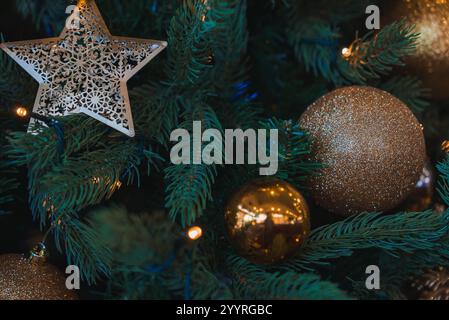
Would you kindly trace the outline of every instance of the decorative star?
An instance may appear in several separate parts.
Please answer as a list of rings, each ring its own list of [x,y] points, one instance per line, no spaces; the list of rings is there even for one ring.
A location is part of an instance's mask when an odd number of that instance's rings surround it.
[[[33,112],[45,116],[64,116],[76,113],[84,113],[131,137],[135,134],[126,82],[167,46],[167,42],[161,41],[130,38],[112,36],[109,31],[94,1],[90,0],[79,0],[75,11],[77,15],[75,24],[66,26],[59,37],[37,40],[14,42],[0,44],[1,48],[8,54],[40,84]],[[30,121],[29,132],[33,132],[34,120]]]

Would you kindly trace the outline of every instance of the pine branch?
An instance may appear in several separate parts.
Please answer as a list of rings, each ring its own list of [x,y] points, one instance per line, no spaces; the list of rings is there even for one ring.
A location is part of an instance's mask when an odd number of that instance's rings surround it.
[[[17,181],[15,179],[5,176],[10,172],[7,172],[3,165],[0,165],[0,168],[2,177],[0,180],[0,215],[8,213],[8,210],[6,210],[5,205],[6,205],[14,200],[14,196],[12,195],[12,191],[17,189],[18,185],[19,185]]]
[[[448,226],[449,212],[439,215],[432,212],[423,212],[419,213],[401,213],[393,215],[382,216],[378,213],[372,213],[355,216],[328,226],[321,227],[313,232],[296,258],[286,264],[287,270],[310,270],[313,266],[329,264],[329,260],[351,256],[354,250],[373,248],[384,250],[392,254],[407,253],[413,253],[419,250],[434,251],[443,256],[447,255],[447,248],[441,245],[440,240],[448,235]]]
[[[321,75],[327,80],[339,85],[342,81],[340,73],[337,67],[338,53],[338,41],[341,36],[337,28],[328,21],[313,17],[298,19],[289,18],[290,24],[287,30],[288,40],[294,51],[296,57],[299,62],[303,64],[307,72],[311,72],[316,76]]]
[[[34,218],[39,221],[42,228],[50,224],[55,227],[55,240],[59,249],[66,250],[68,262],[79,265],[84,279],[90,283],[94,282],[96,277],[102,274],[107,274],[108,254],[95,239],[95,232],[77,214],[90,206],[98,204],[111,197],[125,180],[129,184],[140,179],[140,167],[145,157],[149,168],[154,167],[160,158],[157,154],[141,145],[137,140],[125,139],[96,121],[81,115],[57,119],[64,129],[64,149],[61,153],[54,130],[50,128],[40,128],[41,132],[37,135],[32,135],[21,132],[12,133],[8,139],[10,144],[7,153],[13,165],[28,165],[30,205]]]
[[[449,156],[447,153],[445,160],[437,165],[437,169],[440,173],[440,175],[438,183],[438,188],[437,190],[439,194],[442,199],[446,204],[447,205],[449,205]]]
[[[139,180],[139,169],[143,156],[148,156],[149,166],[160,158],[150,150],[146,150],[131,140],[125,141],[118,140],[107,143],[107,129],[102,125],[90,119],[79,125],[80,119],[86,119],[82,116],[68,118],[60,119],[64,126],[66,139],[64,153],[60,156],[57,142],[52,129],[46,128],[41,134],[32,136],[24,133],[13,133],[9,140],[11,145],[8,154],[15,165],[28,165],[29,172],[30,203],[34,217],[39,220],[41,224],[45,224],[49,211],[76,212],[109,198],[119,187],[122,182],[126,177],[128,183],[132,183],[135,179]]]
[[[167,73],[169,79],[168,86],[176,86],[181,93],[185,88],[200,87],[205,85],[204,80],[208,71],[212,68],[209,62],[210,48],[208,45],[208,35],[214,30],[215,24],[203,18],[207,12],[207,7],[203,4],[199,2],[191,0],[183,0],[182,4],[178,9],[172,19],[168,32],[168,41],[171,45],[168,48]]]
[[[416,114],[421,114],[430,104],[428,100],[430,96],[430,90],[426,88],[423,88],[423,84],[422,81],[415,77],[409,76],[402,77],[398,76],[395,76],[388,81],[383,83],[378,87],[392,94],[397,97],[405,103]]]
[[[89,215],[93,225],[98,231],[105,245],[112,253],[113,260],[111,273],[111,277],[108,282],[108,290],[102,295],[114,299],[170,299],[169,280],[173,270],[173,265],[166,262],[175,251],[175,243],[177,228],[163,213],[159,212],[149,214],[131,215],[125,209],[117,207],[98,209]]]
[[[394,66],[402,66],[404,57],[413,53],[416,47],[416,43],[419,35],[414,32],[414,27],[407,24],[403,21],[395,22],[383,28],[377,33],[369,32],[363,37],[355,41],[350,48],[352,54],[347,58],[343,58],[340,52],[341,48],[338,42],[340,35],[338,30],[330,22],[312,17],[304,20],[294,20],[287,31],[288,38],[298,60],[305,65],[306,71],[311,71],[316,75],[320,75],[337,85],[352,83],[365,84],[370,80],[377,79],[382,75],[388,74]]]
[[[31,17],[31,19],[37,30],[43,29],[49,35],[53,36],[61,30],[66,17],[65,10],[68,5],[73,4],[69,1],[61,1],[43,0],[39,1],[31,0],[16,0],[16,7],[20,14],[25,18]]]
[[[286,121],[275,119],[271,119],[264,123],[261,124],[267,129],[278,129],[279,147],[279,169],[277,175],[278,178],[292,183],[297,186],[303,186],[306,177],[312,174],[322,166],[319,164],[310,162],[307,158],[311,151],[309,137],[299,126],[299,125],[290,120]]]
[[[416,50],[416,46],[419,34],[415,32],[415,26],[407,24],[405,20],[402,20],[383,27],[378,33],[370,32],[363,37],[355,40],[351,47],[351,54],[345,61],[340,55],[339,65],[342,76],[352,82],[363,84],[369,80],[376,79],[391,72],[394,66],[404,66],[403,58],[412,54]]]
[[[166,203],[166,207],[170,209],[170,217],[175,220],[180,221],[182,226],[187,226],[192,224],[197,218],[201,216],[208,202],[212,200],[211,188],[215,178],[216,172],[215,166],[201,165],[174,165],[165,170],[166,179],[168,182]]]
[[[270,273],[259,267],[250,263],[241,257],[234,256],[230,256],[226,264],[235,280],[235,290],[238,292],[240,299],[290,299],[313,300],[346,300],[350,297],[331,282],[321,280],[319,276],[309,273],[297,273],[293,271],[288,271],[284,273],[278,272]]]
[[[203,252],[195,245],[183,246],[185,240],[179,239],[180,229],[162,212],[136,215],[130,214],[123,209],[113,207],[106,209],[99,210],[91,214],[94,224],[101,234],[102,238],[114,254],[113,274],[109,284],[108,296],[129,299],[164,299],[184,297],[186,286],[186,276],[190,279],[190,299],[200,299],[231,298],[231,293],[227,287],[212,271],[209,261],[213,250],[208,250],[210,242],[202,246],[209,252]],[[202,237],[201,243],[205,242]]]
[[[397,257],[382,251],[377,263],[381,271],[380,285],[381,289],[376,292],[366,289],[365,280],[357,281],[353,281],[354,292],[362,299],[377,299],[380,297],[396,300],[403,300],[407,298],[403,291],[413,278],[420,276],[425,272],[438,266],[446,267],[449,266],[449,256],[448,252],[449,244],[449,238],[441,239],[441,249],[437,250],[419,250],[411,254],[400,253]]]
[[[215,103],[217,99],[212,99],[213,96],[220,96],[222,106],[229,105],[229,90],[234,84],[234,80],[229,73],[223,73],[230,68],[235,70],[237,63],[241,61],[242,52],[246,51],[246,33],[240,30],[245,30],[245,21],[238,14],[245,11],[245,5],[235,1],[225,3],[212,1],[206,5],[185,1],[172,21],[169,36],[179,38],[178,33],[180,29],[185,33],[186,24],[190,34],[182,41],[177,41],[169,57],[168,63],[170,83],[176,83],[177,89],[185,93],[178,101],[182,113],[179,127],[189,129],[194,121],[201,120],[203,129],[213,128],[222,131],[222,126],[216,112],[204,101],[209,99]],[[169,210],[170,216],[174,219],[178,219],[183,226],[189,225],[202,215],[208,200],[212,200],[212,193],[211,189],[217,173],[215,166],[193,165],[173,166],[166,169],[165,173],[167,189],[166,206]],[[214,67],[209,63],[211,52],[215,52],[217,61]],[[212,45],[204,45],[208,40]],[[229,46],[238,43],[236,47]],[[201,89],[207,86],[207,90]]]
[[[12,104],[21,103],[27,105],[31,105],[32,101],[29,96],[29,92],[37,91],[37,87],[26,73],[11,59],[0,49],[0,102],[8,104]]]
[[[296,14],[295,19],[298,20],[305,16],[310,16],[319,17],[332,23],[333,24],[337,24],[351,20],[363,16],[365,12],[365,8],[372,2],[365,0],[354,1],[352,0],[343,0],[336,2],[337,1],[318,0],[313,2],[305,0],[277,0],[282,3],[285,7],[290,10],[292,14]],[[322,9],[326,7],[326,11]]]
[[[130,94],[133,104],[133,109],[139,116],[136,120],[135,125],[139,133],[143,135],[147,140],[155,142],[167,148],[170,135],[173,130],[178,126],[180,115],[180,109],[183,104],[184,97],[177,96],[172,89],[159,85],[155,86],[147,85],[143,85],[132,90]]]
[[[65,253],[68,265],[75,265],[79,267],[82,279],[91,285],[96,283],[97,278],[105,276],[110,277],[111,260],[112,258],[110,250],[106,247],[96,230],[89,222],[80,221],[76,215],[69,215],[66,213],[62,216],[56,216],[53,232],[56,246],[58,250]]]

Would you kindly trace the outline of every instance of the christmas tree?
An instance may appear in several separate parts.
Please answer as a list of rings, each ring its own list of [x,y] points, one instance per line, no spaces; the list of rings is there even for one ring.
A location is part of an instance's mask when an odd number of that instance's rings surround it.
[[[6,0],[0,16],[0,101],[1,143],[0,168],[0,299],[72,299],[74,295],[58,285],[67,266],[77,267],[81,279],[77,298],[96,299],[419,299],[448,299],[449,237],[449,141],[449,114],[446,110],[449,99],[449,4],[445,1],[199,0],[90,0],[68,1]],[[33,273],[32,282],[19,283],[11,278],[19,272]],[[38,285],[51,279],[56,286],[51,295]],[[31,258],[25,261],[18,255],[31,250]],[[235,142],[236,148],[230,155],[228,145]]]

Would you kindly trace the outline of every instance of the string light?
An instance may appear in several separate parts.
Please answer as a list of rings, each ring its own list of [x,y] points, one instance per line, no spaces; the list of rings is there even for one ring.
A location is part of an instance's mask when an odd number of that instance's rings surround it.
[[[204,13],[201,16],[201,21],[204,22],[206,21],[207,17],[207,13],[211,8],[209,4],[208,6],[208,0],[202,0],[202,3],[205,7]]]
[[[343,58],[348,59],[352,54],[352,50],[349,48],[343,48],[342,50],[342,54]]]
[[[118,180],[116,181],[110,186],[110,190],[113,192],[114,192],[122,187],[122,182]]]
[[[203,233],[202,229],[198,226],[194,226],[188,229],[187,235],[190,240],[197,240],[202,237]]]
[[[349,47],[346,47],[342,49],[341,54],[344,60],[345,59],[349,64],[354,65],[359,64],[363,65],[367,63],[365,61],[364,59],[367,53],[367,43],[362,40],[364,39],[359,38],[358,33],[356,33],[356,37]],[[377,35],[376,35],[374,39],[374,41],[376,41]]]
[[[16,108],[16,112],[17,116],[23,118],[27,116],[28,114],[28,110],[24,107],[20,106]]]
[[[101,178],[99,177],[92,177],[92,183],[95,184],[99,184],[101,180]]]
[[[442,144],[441,147],[442,145],[442,150],[446,152],[449,152],[449,140],[445,140]]]

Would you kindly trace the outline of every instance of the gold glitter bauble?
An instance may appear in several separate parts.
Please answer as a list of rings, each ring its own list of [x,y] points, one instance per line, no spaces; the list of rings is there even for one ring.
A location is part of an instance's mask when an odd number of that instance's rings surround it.
[[[77,299],[76,293],[67,289],[65,285],[66,277],[57,268],[40,260],[43,258],[35,258],[31,261],[23,255],[15,254],[0,255],[0,300],[73,300]]]
[[[269,264],[279,262],[288,258],[299,249],[310,232],[310,224],[309,209],[303,196],[291,185],[280,180],[271,178],[253,181],[245,186],[233,196],[227,205],[225,212],[225,220],[226,228],[232,244],[240,255],[255,263],[262,264]]]
[[[370,87],[362,87],[352,86],[338,89],[324,96],[311,105],[301,118],[300,123],[303,128],[310,132],[312,139],[312,160],[324,165],[320,175],[310,177],[308,181],[311,193],[317,204],[330,211],[345,216],[370,211],[382,211],[394,208],[401,203],[409,195],[420,175],[426,159],[425,141],[421,126],[410,110],[398,99],[386,92]]]
[[[442,268],[437,268],[439,269],[429,271],[421,277],[415,280],[412,284],[412,288],[417,291],[419,300],[449,300],[449,271]]]
[[[436,174],[430,159],[427,159],[423,168],[420,176],[413,190],[404,203],[400,206],[400,210],[411,212],[419,212],[424,211],[432,207],[434,194],[435,190]]]
[[[432,96],[436,99],[449,99],[449,1],[445,0],[400,0],[389,2],[390,9],[387,6],[388,17],[386,21],[391,22],[396,20],[400,20],[405,18],[407,22],[416,26],[416,32],[420,34],[417,46],[417,50],[415,54],[406,60],[407,69],[424,81],[424,85],[432,90]]]

